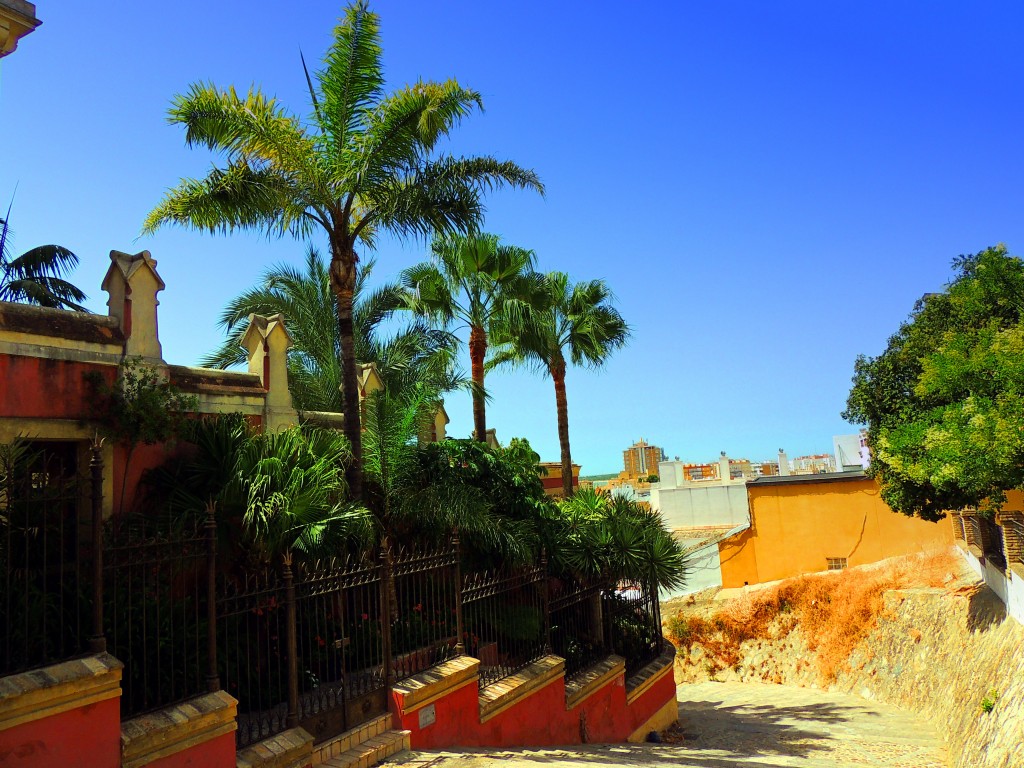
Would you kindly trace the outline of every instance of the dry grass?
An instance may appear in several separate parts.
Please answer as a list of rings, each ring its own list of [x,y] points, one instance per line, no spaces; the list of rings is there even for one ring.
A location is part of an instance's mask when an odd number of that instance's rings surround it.
[[[669,637],[681,652],[688,653],[694,645],[702,647],[709,674],[739,666],[742,658],[741,643],[752,640],[776,640],[784,637],[798,627],[816,663],[821,680],[827,683],[835,680],[856,646],[868,635],[884,611],[884,594],[887,590],[920,587],[942,587],[955,580],[962,566],[950,551],[896,559],[877,566],[789,579],[767,588],[745,594],[725,604],[709,616],[687,616],[681,613],[669,619],[666,625]]]

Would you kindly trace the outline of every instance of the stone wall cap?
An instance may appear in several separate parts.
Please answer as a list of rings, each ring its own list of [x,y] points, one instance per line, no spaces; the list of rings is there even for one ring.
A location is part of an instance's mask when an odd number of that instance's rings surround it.
[[[193,392],[206,390],[221,392],[226,390],[237,391],[262,397],[265,393],[258,376],[252,373],[175,365],[169,365],[168,370],[170,383],[180,389]]]
[[[51,337],[97,344],[123,345],[125,340],[117,319],[109,316],[69,310],[42,307],[10,302],[0,302],[0,330],[11,332]]]
[[[41,690],[84,679],[99,677],[113,671],[120,671],[124,664],[111,655],[104,653],[62,662],[21,673],[0,678],[0,702],[29,692]]]

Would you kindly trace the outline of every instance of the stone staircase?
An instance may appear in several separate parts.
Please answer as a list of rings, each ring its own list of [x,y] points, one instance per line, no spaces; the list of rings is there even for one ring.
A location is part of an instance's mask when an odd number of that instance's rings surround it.
[[[313,747],[312,765],[333,768],[368,768],[410,747],[410,732],[390,729],[392,715],[386,714],[365,723],[358,727]]]

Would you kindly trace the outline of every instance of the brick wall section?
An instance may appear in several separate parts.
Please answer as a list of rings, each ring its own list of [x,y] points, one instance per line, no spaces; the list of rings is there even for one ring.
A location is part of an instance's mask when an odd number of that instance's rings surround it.
[[[997,522],[1002,526],[1006,559],[1009,564],[1024,565],[1024,512],[1005,512],[997,515]]]

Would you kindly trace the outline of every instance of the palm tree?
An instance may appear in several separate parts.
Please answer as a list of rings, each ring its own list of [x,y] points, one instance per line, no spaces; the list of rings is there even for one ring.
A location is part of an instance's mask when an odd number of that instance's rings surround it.
[[[9,206],[6,218],[0,218],[0,301],[22,302],[45,307],[67,309],[84,312],[89,311],[80,303],[86,300],[86,294],[63,277],[78,265],[79,259],[71,250],[58,245],[45,245],[34,248],[16,257],[10,255],[11,240],[8,222],[10,211]]]
[[[233,298],[222,313],[220,323],[227,333],[225,341],[202,361],[204,365],[225,368],[244,364],[248,353],[242,343],[250,314],[284,315],[293,344],[289,352],[289,383],[295,405],[300,409],[331,412],[342,412],[340,348],[335,294],[332,288],[328,265],[317,249],[309,247],[302,268],[283,264],[275,265],[265,272],[257,285]],[[386,283],[371,291],[367,284],[375,264],[373,259],[361,263],[358,272],[353,303],[355,359],[361,363],[376,363],[383,380],[387,381],[398,365],[399,351],[415,347],[427,356],[438,347],[452,347],[455,340],[418,326],[404,329],[395,338],[401,340],[395,349],[379,337],[378,329],[404,302],[404,293],[397,285]]]
[[[488,335],[493,327],[510,322],[539,283],[539,275],[534,274],[535,256],[533,251],[501,243],[497,235],[475,234],[435,238],[432,246],[432,261],[416,265],[402,272],[402,281],[410,291],[412,309],[448,329],[457,322],[469,328],[469,346],[473,391],[474,438],[479,441],[486,441],[486,421],[484,380]]]
[[[612,293],[603,281],[595,280],[573,284],[564,272],[551,272],[546,275],[532,307],[525,315],[497,329],[494,340],[504,347],[494,358],[494,365],[511,362],[532,365],[551,377],[554,383],[562,469],[563,493],[566,498],[572,495],[572,465],[570,448],[565,380],[567,364],[596,368],[601,366],[615,350],[623,346],[629,336],[629,328],[620,314],[612,305]]]
[[[312,77],[304,65],[313,112],[302,122],[254,87],[245,94],[201,82],[174,100],[168,120],[186,126],[186,144],[203,146],[221,155],[224,162],[202,179],[185,179],[147,216],[142,230],[148,233],[169,222],[217,233],[249,228],[269,234],[306,236],[322,228],[330,246],[329,280],[337,302],[345,427],[354,458],[348,472],[353,497],[362,496],[362,447],[359,420],[353,305],[357,275],[357,243],[371,248],[379,231],[425,238],[435,233],[467,231],[482,218],[484,192],[503,186],[544,190],[535,172],[489,156],[463,158],[437,153],[437,144],[483,103],[479,94],[450,80],[441,83],[422,81],[385,94],[377,17],[362,0],[349,4],[320,70]]]

